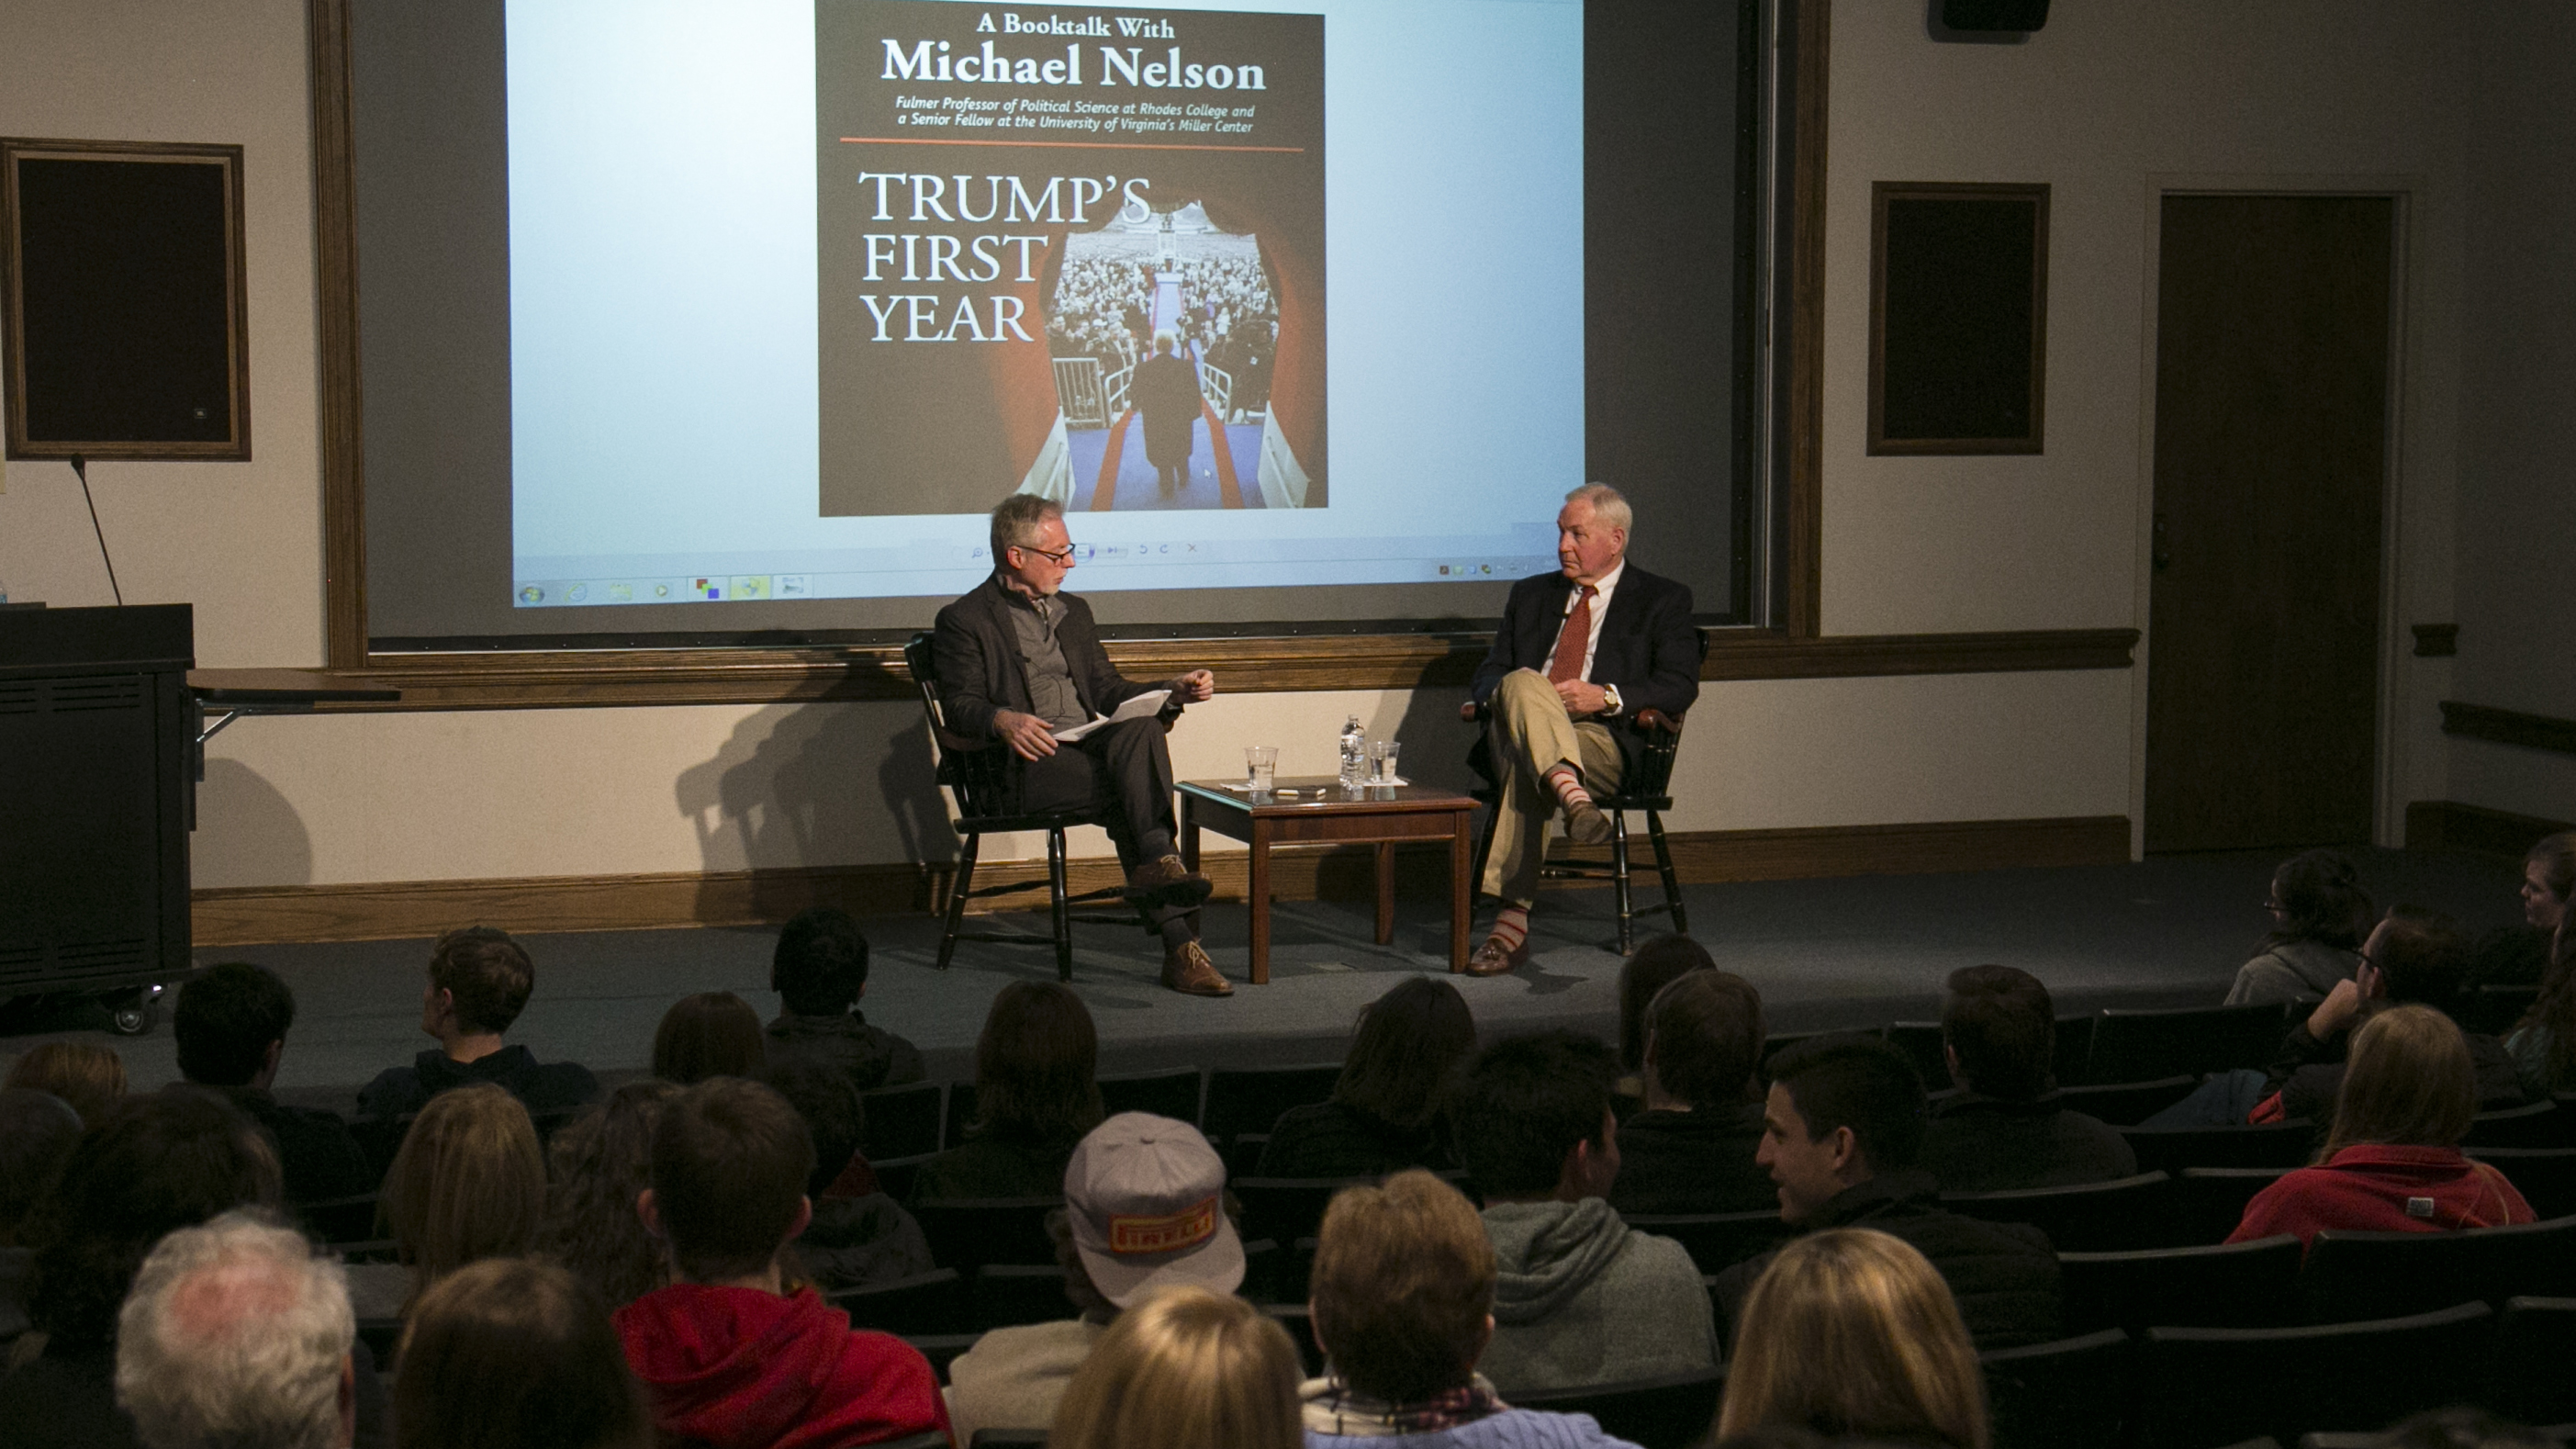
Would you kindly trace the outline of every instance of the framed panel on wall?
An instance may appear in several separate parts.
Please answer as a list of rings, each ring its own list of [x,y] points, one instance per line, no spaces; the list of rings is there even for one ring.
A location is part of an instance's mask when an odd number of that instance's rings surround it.
[[[2044,451],[2048,185],[1881,182],[1873,184],[1868,439],[1869,454],[2036,454]]]
[[[250,446],[241,146],[173,143],[0,139],[0,386],[6,386],[6,456],[17,459],[69,458],[247,460]]]

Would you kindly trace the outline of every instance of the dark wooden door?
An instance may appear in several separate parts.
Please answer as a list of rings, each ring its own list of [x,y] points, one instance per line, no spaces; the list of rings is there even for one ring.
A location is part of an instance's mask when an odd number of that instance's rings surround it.
[[[2372,833],[2394,201],[2384,196],[2169,196],[2162,201],[2151,591],[2145,845],[2150,852],[2366,842]]]

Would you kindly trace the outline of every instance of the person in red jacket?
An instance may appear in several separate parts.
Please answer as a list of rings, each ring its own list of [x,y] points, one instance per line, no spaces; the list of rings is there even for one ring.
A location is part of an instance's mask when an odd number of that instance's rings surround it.
[[[2289,1233],[2308,1246],[2319,1231],[2437,1231],[2532,1222],[2536,1215],[2514,1186],[2494,1167],[2469,1160],[2458,1150],[2476,1108],[2475,1070],[2467,1042],[2450,1017],[2423,1005],[2401,1005],[2376,1014],[2356,1033],[2337,1099],[2333,1128],[2316,1165],[2291,1172],[2253,1198],[2229,1243]]]
[[[694,1441],[724,1449],[834,1449],[951,1428],[934,1373],[921,1353],[892,1335],[852,1330],[847,1315],[828,1306],[810,1286],[786,1292],[779,1255],[812,1216],[805,1188],[815,1160],[809,1129],[787,1101],[766,1085],[720,1076],[673,1096],[655,1133],[650,1187],[636,1203],[646,1228],[668,1248],[674,1282],[617,1311],[614,1322],[630,1364],[650,1394],[656,1427],[664,1441]]]

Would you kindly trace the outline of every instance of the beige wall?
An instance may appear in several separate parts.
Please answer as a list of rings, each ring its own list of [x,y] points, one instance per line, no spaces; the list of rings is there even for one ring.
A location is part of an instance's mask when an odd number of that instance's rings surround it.
[[[2142,626],[2153,188],[2176,177],[2287,187],[2362,176],[2409,191],[2408,331],[2390,624],[2449,618],[2461,383],[2460,13],[2445,4],[2331,0],[2064,7],[2028,46],[1934,46],[1919,4],[1848,0],[1834,14],[1827,269],[1823,620],[1829,634]],[[196,844],[197,883],[217,886],[661,871],[891,861],[948,853],[911,707],[873,704],[530,711],[250,721],[216,741]],[[15,0],[0,55],[0,133],[238,141],[248,148],[256,463],[99,466],[100,508],[132,599],[193,599],[207,665],[311,665],[322,653],[310,219],[301,0]],[[1679,830],[2138,813],[2143,672],[1712,684],[1681,759]],[[1862,455],[1869,183],[1879,180],[2040,180],[2053,184],[2048,454],[2033,459],[1894,459]],[[1174,738],[1182,774],[1231,774],[1247,741],[1279,743],[1289,772],[1328,770],[1330,741],[1346,712],[1406,739],[1413,774],[1456,774],[1455,690],[1220,697]],[[0,497],[0,575],[20,597],[105,602],[75,488],[61,465],[20,464]],[[2449,665],[2391,654],[2388,800],[2442,797],[2451,765],[2433,715]]]

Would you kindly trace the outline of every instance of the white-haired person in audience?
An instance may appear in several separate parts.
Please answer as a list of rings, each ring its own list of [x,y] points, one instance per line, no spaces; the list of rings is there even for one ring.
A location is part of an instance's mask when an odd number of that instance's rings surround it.
[[[1832,1440],[1858,1440],[1953,1449],[1985,1449],[1989,1437],[1981,1367],[1951,1292],[1927,1259],[1900,1239],[1874,1230],[1845,1228],[1817,1232],[1784,1246],[1757,1281],[1746,1304],[1713,1434],[1722,1440],[1772,1429],[1806,1430]]]
[[[603,1300],[563,1268],[534,1259],[488,1259],[452,1273],[425,1292],[404,1327],[395,1400],[397,1445],[405,1449],[646,1449],[655,1442],[648,1403],[624,1356]]]
[[[1308,1446],[1325,1449],[1391,1437],[1417,1437],[1451,1449],[1500,1449],[1539,1444],[1569,1449],[1622,1445],[1588,1416],[1512,1408],[1476,1368],[1495,1331],[1496,1257],[1477,1210],[1454,1188],[1425,1170],[1397,1173],[1378,1186],[1351,1187],[1335,1195],[1323,1220],[1309,1289],[1311,1326],[1331,1371],[1300,1389]]]
[[[1284,1328],[1239,1298],[1185,1285],[1153,1295],[1111,1328],[1069,1384],[1050,1430],[1050,1449],[1298,1449],[1301,1442],[1298,1415],[1298,1359]]]
[[[2242,1242],[2288,1232],[2308,1244],[2320,1230],[2432,1231],[2533,1222],[2535,1213],[2514,1186],[2494,1166],[2468,1159],[2458,1149],[2476,1109],[2475,1073],[2467,1041],[2452,1019],[2429,1007],[2409,1003],[2373,1015],[2355,1036],[2335,1105],[2331,1130],[2314,1166],[2292,1171],[2254,1197],[2228,1242]]]
[[[1064,1207],[1049,1218],[1075,1319],[993,1329],[951,1364],[947,1399],[951,1425],[961,1442],[982,1429],[1042,1429],[1054,1421],[1068,1385],[1130,1306],[1181,1284],[1229,1294],[1241,1287],[1246,1261],[1239,1236],[1225,1209],[1225,1165],[1198,1130],[1184,1122],[1143,1113],[1125,1113],[1105,1120],[1079,1143],[1063,1176]]]
[[[115,1378],[117,1394],[146,1449],[211,1449],[215,1446],[256,1446],[260,1449],[346,1449],[356,1438],[354,1318],[340,1266],[330,1258],[316,1256],[306,1239],[250,1213],[233,1212],[166,1236],[141,1265],[119,1317]]]

